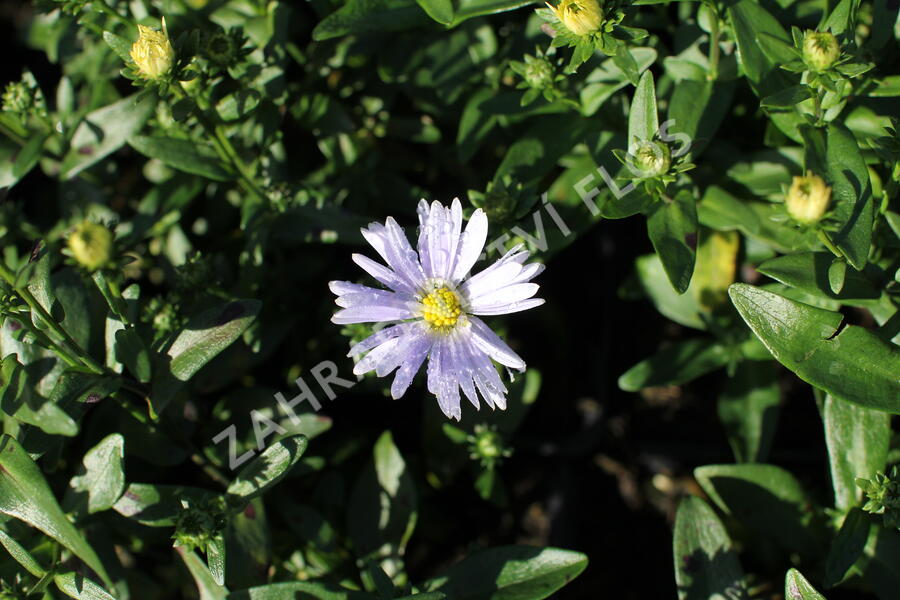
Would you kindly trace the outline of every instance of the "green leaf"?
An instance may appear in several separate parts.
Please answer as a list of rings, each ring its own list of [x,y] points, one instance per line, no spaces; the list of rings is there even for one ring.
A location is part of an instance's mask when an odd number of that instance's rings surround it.
[[[658,134],[659,130],[658,116],[654,80],[651,72],[647,69],[641,76],[634,93],[629,113],[628,126],[628,133],[629,153],[633,150],[632,146],[636,140],[643,141],[650,141]]]
[[[623,391],[635,392],[646,387],[669,385],[681,385],[719,368],[728,363],[730,355],[725,347],[711,339],[691,339],[673,345],[650,358],[639,362],[619,377],[618,384]]]
[[[227,498],[230,506],[236,509],[243,508],[248,502],[276,484],[283,479],[302,456],[308,445],[308,439],[303,435],[294,435],[277,441],[273,443],[241,469],[227,489]]]
[[[427,17],[413,0],[348,0],[337,10],[323,19],[315,28],[312,35],[315,41],[321,41],[350,34],[355,34],[376,31],[400,31],[429,23]]]
[[[416,0],[420,7],[433,19],[441,24],[448,25],[453,22],[454,14],[453,4],[451,0]]]
[[[851,132],[843,125],[832,123],[825,130],[809,127],[801,128],[805,149],[805,160],[806,168],[823,177],[832,189],[832,207],[833,215],[829,220],[838,224],[838,230],[832,234],[832,241],[844,254],[851,265],[860,271],[867,263],[872,237],[874,207],[869,180],[869,173],[857,143]]]
[[[258,300],[237,300],[232,302],[212,308],[191,319],[174,341],[159,363],[154,366],[153,392],[151,398],[153,409],[158,415],[171,399],[188,380],[221,352],[239,338],[256,318],[262,305]]]
[[[829,31],[836,36],[840,36],[849,28],[854,17],[855,10],[858,8],[858,0],[841,0],[832,10],[828,17],[817,29],[819,31]]]
[[[204,562],[199,558],[195,552],[185,550],[184,546],[180,546],[175,548],[187,567],[193,578],[200,594],[200,600],[225,600],[228,595],[228,589],[217,583]]]
[[[229,181],[235,177],[228,166],[219,159],[212,147],[189,140],[158,136],[137,136],[129,137],[128,142],[135,150],[148,157],[157,159],[169,166],[176,169],[217,181]]]
[[[15,438],[4,434],[0,439],[0,512],[21,520],[40,530],[70,550],[99,575],[106,586],[112,589],[113,585],[97,555],[94,551],[63,513],[45,480],[41,471]]]
[[[64,504],[68,512],[85,510],[91,514],[111,508],[121,496],[125,488],[124,459],[124,439],[118,432],[109,435],[85,454],[77,475],[70,481]]]
[[[78,431],[78,424],[61,408],[49,400],[40,396],[29,383],[25,366],[18,362],[17,354],[10,354],[0,362],[0,409],[6,414],[24,423],[36,426],[48,434],[53,435],[75,436]]]
[[[88,114],[75,130],[70,143],[70,149],[64,158],[61,168],[62,179],[69,179],[104,158],[124,145],[129,138],[139,131],[155,110],[157,102],[157,95],[151,91],[144,91],[122,99],[110,105],[95,110]]]
[[[654,254],[639,257],[636,261],[636,271],[641,284],[645,292],[658,311],[666,317],[684,326],[702,330],[707,329],[704,320],[700,317],[702,310],[693,294],[678,294],[669,282],[666,276],[659,256]]]
[[[140,524],[152,527],[170,527],[174,525],[176,516],[182,511],[182,500],[193,501],[200,503],[211,500],[217,495],[213,492],[198,488],[183,486],[159,485],[140,483],[131,483],[112,508],[125,517],[133,519]]]
[[[77,600],[116,600],[113,596],[109,594],[94,582],[77,573],[71,572],[67,572],[55,575],[53,580],[58,589],[68,596]]]
[[[726,530],[715,512],[701,499],[694,496],[687,496],[680,503],[676,514],[673,537],[673,549],[676,580],[679,600],[705,600],[716,597],[728,598],[745,596],[744,576],[740,561]]]
[[[832,587],[840,583],[850,569],[862,556],[868,540],[873,523],[870,517],[857,507],[853,507],[845,518],[832,544],[826,559],[823,581],[824,587]]]
[[[466,20],[480,16],[513,10],[534,4],[533,0],[458,0],[454,26]]]
[[[672,93],[668,109],[668,118],[672,121],[666,133],[677,141],[679,134],[685,134],[690,142],[690,150],[687,156],[693,158],[698,157],[714,137],[730,108],[735,86],[730,82],[722,82],[705,80],[705,72],[703,81],[684,80],[678,83]]]
[[[543,548],[523,546],[506,546],[485,550],[472,555],[452,567],[443,575],[426,582],[423,587],[427,591],[441,591],[454,600],[539,600],[549,597],[580,574],[588,565],[588,558],[583,553],[553,548]]]
[[[103,31],[103,39],[118,56],[127,64],[133,63],[133,61],[130,54],[133,43],[130,41],[120,36],[109,31]]]
[[[774,465],[762,464],[735,464],[731,465],[711,465],[699,467],[693,471],[697,482],[721,510],[732,516],[749,531],[776,541],[787,551],[798,552],[802,555],[816,555],[819,551],[819,541],[813,534],[809,525],[813,515],[811,505],[799,482],[788,472]]]
[[[808,86],[796,85],[784,89],[761,100],[761,106],[765,108],[778,108],[793,107],[803,101],[814,97]]]
[[[4,531],[0,529],[0,542],[9,554],[27,571],[34,576],[39,578],[44,576],[46,571],[26,549]]]
[[[348,529],[357,557],[380,559],[380,567],[392,578],[400,569],[400,561],[405,551],[406,544],[414,529],[417,517],[417,501],[413,480],[399,451],[395,445],[390,431],[386,431],[378,439],[373,450],[373,460],[364,468],[351,493],[348,516]]]
[[[224,585],[225,579],[225,564],[226,566],[225,541],[221,533],[214,537],[207,545],[206,549],[209,572],[213,575],[213,580],[219,585]]]
[[[719,417],[726,431],[730,445],[738,462],[765,462],[775,433],[780,397],[777,372],[773,361],[751,361],[745,360],[739,364],[733,376],[726,382],[725,387],[719,397],[717,406]]]
[[[690,284],[696,258],[696,246],[698,225],[695,200],[690,191],[681,190],[671,202],[656,202],[647,219],[648,234],[656,252],[662,262],[666,274],[674,289],[680,294],[684,293]]]
[[[792,568],[787,573],[785,581],[785,600],[826,600],[823,596],[816,591],[800,572]]]
[[[152,372],[150,352],[134,328],[129,327],[115,331],[115,345],[114,349],[116,361],[123,363],[135,378],[145,384],[151,380]]]
[[[870,479],[874,477],[875,473],[884,471],[891,437],[890,414],[869,409],[826,396],[822,412],[836,508],[846,510],[857,504],[861,495],[861,490],[855,483],[857,478]]]
[[[48,136],[41,134],[36,134],[28,140],[18,153],[15,160],[12,171],[13,177],[18,181],[30,172],[33,167],[37,164],[41,157],[44,144]]]
[[[266,585],[228,594],[227,600],[293,600],[301,598],[312,600],[377,600],[378,597],[364,592],[349,590],[332,584],[313,582],[292,582],[288,583],[279,583]]]
[[[830,271],[834,256],[824,252],[798,252],[765,261],[757,267],[758,271],[778,281],[822,298],[851,304],[855,301],[877,300],[882,294],[864,274],[852,269],[846,271],[843,283],[839,292],[834,292],[830,280]]]
[[[244,89],[228,94],[216,103],[216,112],[223,121],[234,121],[243,119],[254,111],[260,103],[261,99],[260,93],[252,89]]]
[[[842,328],[843,318],[842,314],[810,306],[746,284],[733,284],[729,289],[729,295],[741,316],[774,357],[805,381],[839,398],[865,407],[900,414],[900,380],[896,377],[900,370],[900,357],[896,346],[861,327],[849,325]]]

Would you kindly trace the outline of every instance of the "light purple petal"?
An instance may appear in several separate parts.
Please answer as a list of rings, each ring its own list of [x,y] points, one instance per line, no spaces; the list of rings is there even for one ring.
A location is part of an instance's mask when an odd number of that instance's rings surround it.
[[[401,338],[396,337],[386,341],[372,350],[361,360],[354,366],[353,373],[356,375],[360,375],[377,368],[380,363],[385,357],[389,357],[395,350],[400,342]]]
[[[455,283],[462,281],[468,274],[478,259],[486,242],[488,230],[488,220],[483,210],[477,209],[469,220],[465,230],[461,235],[457,250],[456,259],[450,279]]]
[[[384,285],[396,291],[400,291],[413,293],[415,288],[412,286],[392,270],[369,258],[360,254],[353,254],[351,258],[354,262],[375,279]]]
[[[519,283],[506,286],[495,290],[485,294],[469,298],[469,308],[471,313],[478,314],[480,309],[501,306],[511,305],[533,297],[539,291],[539,285],[532,283]]]
[[[447,417],[459,420],[461,416],[459,389],[451,365],[448,360],[447,343],[447,338],[438,338],[432,348],[429,358],[428,371],[428,390],[437,397],[439,406]]]
[[[471,327],[471,338],[474,345],[480,350],[502,365],[519,370],[524,370],[526,365],[522,358],[517,355],[493,330],[481,320],[476,317],[470,316],[469,320]]]
[[[408,242],[403,231],[392,217],[388,217],[385,224],[373,223],[366,229],[361,230],[364,237],[409,289],[416,289],[423,282],[424,276],[417,255]]]
[[[376,332],[352,347],[346,356],[351,357],[357,356],[379,345],[392,338],[402,336],[410,325],[407,323],[402,323],[397,325],[387,327]]]
[[[373,306],[356,306],[344,309],[339,311],[332,316],[332,322],[336,324],[347,324],[373,322],[384,322],[402,320],[413,318],[413,312],[408,308],[404,308],[391,306],[371,305]]]
[[[418,331],[414,334],[410,334],[405,340],[405,344],[403,361],[396,373],[391,388],[392,398],[397,399],[403,396],[420,368],[433,345],[433,338],[426,333],[423,328],[417,326]]]
[[[485,316],[509,314],[528,310],[544,304],[546,300],[538,298],[534,298],[508,304],[495,305],[482,307],[475,311],[470,314],[475,314]]]

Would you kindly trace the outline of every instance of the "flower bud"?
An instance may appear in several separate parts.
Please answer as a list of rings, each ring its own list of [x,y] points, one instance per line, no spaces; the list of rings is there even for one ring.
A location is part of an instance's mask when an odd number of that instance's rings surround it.
[[[75,230],[68,238],[68,245],[71,252],[77,262],[90,271],[95,271],[107,265],[112,258],[113,234],[109,229],[101,225],[85,221],[78,225]]]
[[[531,88],[542,89],[549,86],[553,83],[554,72],[553,67],[549,61],[541,57],[535,58],[526,55],[526,64],[524,72],[524,78],[526,82]]]
[[[786,205],[788,214],[796,221],[802,224],[809,225],[816,223],[824,216],[830,202],[831,188],[827,186],[822,178],[808,171],[806,176],[795,176],[787,196]]]
[[[603,19],[603,12],[597,0],[562,0],[558,6],[547,5],[560,21],[575,35],[582,36],[599,30]]]
[[[649,141],[644,141],[639,143],[634,152],[631,170],[636,176],[644,178],[656,177],[667,172],[671,163],[671,153],[667,145],[661,142]]]
[[[139,33],[139,38],[132,46],[130,55],[137,67],[139,74],[143,77],[149,79],[157,79],[166,75],[171,71],[174,61],[174,51],[165,30],[165,26],[163,22],[163,31],[159,31],[143,25],[138,25]]]
[[[840,56],[840,49],[837,40],[833,34],[829,32],[821,32],[805,31],[802,44],[802,53],[803,59],[807,66],[811,69],[818,72],[824,71],[833,66]]]

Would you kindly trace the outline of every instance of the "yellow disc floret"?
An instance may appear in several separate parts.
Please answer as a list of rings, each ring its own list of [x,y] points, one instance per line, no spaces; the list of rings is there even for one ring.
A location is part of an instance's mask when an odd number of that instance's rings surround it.
[[[453,329],[462,314],[462,308],[459,298],[456,293],[447,287],[443,286],[436,289],[424,297],[422,301],[423,318],[430,326],[434,330],[447,333]]]

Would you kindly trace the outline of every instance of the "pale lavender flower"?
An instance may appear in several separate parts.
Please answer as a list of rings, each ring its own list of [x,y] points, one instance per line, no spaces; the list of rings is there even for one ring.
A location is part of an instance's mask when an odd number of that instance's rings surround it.
[[[377,289],[349,282],[335,281],[329,284],[340,310],[331,318],[335,324],[394,322],[352,347],[349,357],[368,352],[355,366],[354,373],[361,374],[373,370],[382,378],[397,369],[391,388],[392,398],[402,397],[427,357],[427,388],[437,397],[440,408],[450,418],[461,419],[460,390],[475,407],[479,407],[478,393],[491,408],[506,409],[506,389],[491,359],[510,369],[524,371],[525,362],[476,315],[497,315],[517,312],[541,305],[545,301],[533,297],[540,286],[529,282],[543,270],[543,264],[524,264],[529,253],[517,245],[489,267],[470,277],[469,273],[482,252],[487,236],[488,220],[481,208],[475,211],[464,230],[461,204],[456,198],[448,208],[436,201],[430,205],[422,199],[418,207],[419,223],[418,253],[412,248],[401,227],[389,216],[385,224],[373,223],[361,231],[364,237],[388,265],[383,265],[360,254],[353,254],[353,261],[388,289]]]

